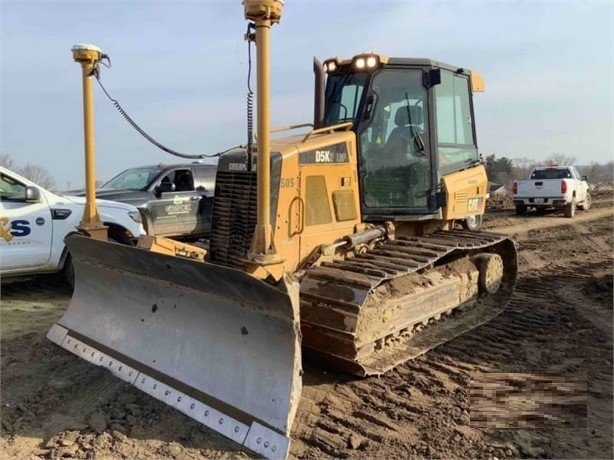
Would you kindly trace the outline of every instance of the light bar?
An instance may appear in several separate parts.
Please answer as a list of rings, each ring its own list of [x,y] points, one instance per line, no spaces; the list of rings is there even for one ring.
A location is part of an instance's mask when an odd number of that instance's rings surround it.
[[[380,67],[387,62],[387,58],[379,55],[371,53],[372,54],[363,54],[357,55],[352,58],[352,66],[355,70],[360,71],[372,71]]]
[[[330,73],[335,72],[339,67],[339,63],[337,58],[332,58],[325,61],[324,60],[323,67],[325,72]]]

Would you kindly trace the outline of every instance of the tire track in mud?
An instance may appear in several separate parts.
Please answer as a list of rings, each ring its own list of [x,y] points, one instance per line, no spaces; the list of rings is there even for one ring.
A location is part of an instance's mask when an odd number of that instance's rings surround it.
[[[611,251],[605,252],[589,238],[576,244],[574,250],[552,258],[555,264],[547,260],[548,247],[566,243],[564,236],[572,240],[587,233],[583,228],[568,227],[530,233],[535,237],[519,241],[529,249],[539,248],[532,263],[521,273],[515,294],[504,312],[489,323],[436,349],[382,377],[357,380],[307,367],[307,374],[313,377],[306,383],[293,432],[294,443],[291,453],[298,458],[323,457],[356,458],[386,455],[398,458],[410,456],[477,457],[515,457],[519,456],[594,457],[611,456],[612,411],[602,407],[612,405],[612,332],[589,321],[598,311],[600,320],[611,316],[606,307],[583,294],[582,288],[594,280],[594,273],[612,273]],[[588,431],[569,435],[554,428],[511,430],[480,429],[470,426],[469,388],[473,372],[498,372],[570,375],[585,375],[589,383]],[[610,218],[598,219],[594,227],[600,233],[611,230]],[[310,416],[304,417],[306,406]]]

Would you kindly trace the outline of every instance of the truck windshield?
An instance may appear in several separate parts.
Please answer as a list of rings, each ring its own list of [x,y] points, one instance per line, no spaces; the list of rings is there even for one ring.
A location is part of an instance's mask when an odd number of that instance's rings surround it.
[[[135,168],[126,170],[116,176],[101,187],[104,190],[116,190],[121,189],[142,190],[146,190],[154,180],[160,174],[160,169],[156,167],[147,167],[143,168]]]

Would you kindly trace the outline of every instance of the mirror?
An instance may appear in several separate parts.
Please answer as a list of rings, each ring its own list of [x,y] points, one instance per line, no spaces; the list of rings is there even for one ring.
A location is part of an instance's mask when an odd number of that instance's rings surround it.
[[[162,181],[156,188],[156,196],[159,196],[158,197],[163,193],[171,192],[175,191],[175,186],[172,182]]]
[[[37,187],[31,186],[27,186],[25,192],[25,198],[26,202],[31,202],[33,203],[40,202],[41,198],[40,191]]]

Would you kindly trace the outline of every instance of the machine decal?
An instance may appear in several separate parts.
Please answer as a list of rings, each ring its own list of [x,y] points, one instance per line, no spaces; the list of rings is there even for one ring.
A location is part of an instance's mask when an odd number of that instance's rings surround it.
[[[247,165],[244,163],[229,163],[228,166],[228,170],[231,171],[247,171]]]
[[[468,200],[468,212],[477,211],[480,209],[482,203],[482,199],[480,198],[472,198]]]
[[[288,178],[281,178],[281,183],[280,187],[283,188],[294,188],[295,184],[294,178],[292,177]]]
[[[165,208],[166,213],[170,215],[187,214],[191,212],[191,204],[188,203],[184,204],[181,203],[177,204],[167,205]]]
[[[345,163],[349,162],[349,157],[346,143],[340,143],[328,147],[302,152],[299,157],[299,163],[302,164],[325,163]]]

